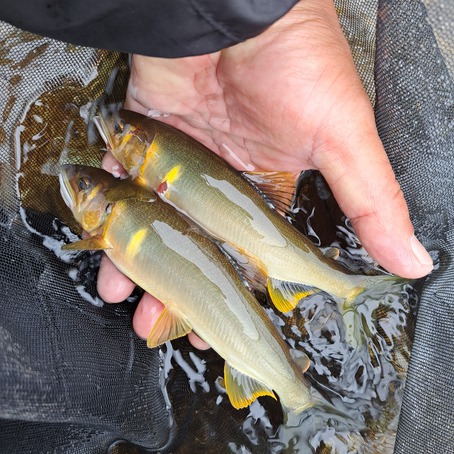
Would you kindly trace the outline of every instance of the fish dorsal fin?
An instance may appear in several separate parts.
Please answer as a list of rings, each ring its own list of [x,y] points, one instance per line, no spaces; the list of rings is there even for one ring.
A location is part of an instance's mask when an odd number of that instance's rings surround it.
[[[259,396],[270,396],[277,400],[275,393],[271,389],[252,378],[243,374],[232,367],[226,362],[224,369],[224,377],[226,390],[233,408],[239,409],[247,407]]]
[[[113,247],[105,241],[101,236],[94,236],[94,237],[83,239],[79,241],[73,243],[67,244],[62,247],[62,250],[101,250],[110,249]]]
[[[171,308],[165,307],[147,338],[147,345],[150,349],[156,347],[166,342],[187,335],[192,329],[192,327],[185,318],[170,309]]]
[[[253,186],[257,187],[277,210],[283,213],[288,213],[295,195],[295,182],[294,175],[289,172],[243,172],[242,174]]]
[[[273,303],[279,311],[285,313],[291,311],[298,305],[299,301],[319,291],[308,285],[284,281],[270,277],[269,276],[267,283],[268,292]]]
[[[262,264],[258,263],[254,257],[246,252],[237,248],[229,243],[220,244],[222,250],[232,265],[237,271],[240,276],[245,280],[251,289],[257,290],[262,292],[266,292],[266,273]]]

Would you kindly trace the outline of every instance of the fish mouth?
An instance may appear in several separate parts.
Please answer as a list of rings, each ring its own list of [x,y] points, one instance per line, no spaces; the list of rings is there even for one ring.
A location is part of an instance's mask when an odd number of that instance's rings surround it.
[[[100,115],[93,117],[93,121],[102,139],[106,145],[109,149],[113,149],[114,147],[109,130],[109,129],[105,121],[101,115]]]
[[[60,193],[66,205],[72,210],[75,208],[75,204],[73,195],[73,191],[71,187],[70,178],[74,173],[74,166],[70,165],[63,165],[61,167],[59,175]]]

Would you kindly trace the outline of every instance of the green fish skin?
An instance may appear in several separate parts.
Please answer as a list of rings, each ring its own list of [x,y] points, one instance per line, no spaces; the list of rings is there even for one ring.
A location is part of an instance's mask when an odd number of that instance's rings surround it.
[[[102,249],[119,269],[139,286],[162,301],[165,308],[148,338],[148,346],[153,347],[186,334],[192,329],[226,360],[224,377],[227,392],[234,408],[244,408],[261,395],[278,396],[285,410],[293,414],[301,413],[319,401],[302,374],[310,364],[306,355],[296,364],[290,355],[289,350],[264,310],[244,285],[240,277],[223,253],[188,220],[167,204],[129,179],[119,180],[101,169],[77,166],[64,166],[60,175],[60,189],[63,198],[90,237],[79,242],[66,245],[65,249]]]
[[[270,206],[251,184],[221,158],[201,144],[177,129],[158,121],[133,112],[123,110],[110,118],[97,118],[97,126],[112,153],[130,175],[143,185],[153,190],[164,200],[185,214],[221,243],[227,252],[245,264],[246,275],[263,276],[271,298],[278,309],[284,312],[294,309],[301,299],[317,290],[324,291],[337,299],[342,312],[349,312],[358,294],[379,283],[394,280],[393,275],[376,276],[354,275],[326,256],[306,237]],[[272,186],[265,173],[261,179]],[[355,343],[354,335],[350,334],[350,342]]]

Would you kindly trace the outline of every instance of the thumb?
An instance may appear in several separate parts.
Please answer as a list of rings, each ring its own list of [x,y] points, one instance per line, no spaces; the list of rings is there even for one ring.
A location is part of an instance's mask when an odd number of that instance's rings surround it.
[[[407,205],[377,132],[373,115],[367,114],[351,122],[349,126],[336,129],[334,139],[324,143],[324,151],[320,155],[325,157],[318,167],[328,183],[341,209],[351,220],[354,229],[366,250],[380,265],[390,272],[406,278],[417,278],[427,275],[434,267],[430,256],[415,236]]]

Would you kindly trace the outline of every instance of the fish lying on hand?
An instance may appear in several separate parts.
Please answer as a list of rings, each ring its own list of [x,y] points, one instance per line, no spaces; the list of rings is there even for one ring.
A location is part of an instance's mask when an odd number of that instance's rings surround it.
[[[399,279],[390,275],[376,276],[354,275],[330,258],[326,256],[306,237],[274,209],[270,207],[269,200],[280,210],[288,209],[294,190],[294,177],[289,173],[270,172],[250,174],[246,173],[240,174],[221,158],[189,136],[169,125],[133,112],[123,110],[109,117],[97,116],[95,122],[107,146],[129,174],[143,185],[152,189],[164,200],[184,213],[221,244],[224,249],[244,268],[244,275],[257,287],[266,287],[273,303],[279,311],[287,312],[295,308],[301,299],[318,291],[323,291],[336,298],[347,326],[346,335],[348,343],[355,345],[362,341],[362,337],[347,319],[352,319],[353,303],[360,294],[374,286]],[[258,192],[257,188],[268,197],[268,201]]]
[[[162,301],[165,307],[148,338],[148,347],[155,347],[165,342],[185,335],[192,329],[225,360],[224,379],[229,399],[235,408],[244,408],[259,396],[268,395],[276,398],[275,391],[288,414],[299,414],[320,401],[302,375],[309,365],[309,358],[303,354],[298,358],[292,358],[288,346],[280,336],[264,310],[245,286],[231,263],[215,244],[199,232],[199,228],[169,205],[164,203],[151,191],[134,183],[131,179],[119,180],[103,170],[89,167],[67,165],[62,167],[60,175],[60,191],[65,202],[89,237],[63,247],[72,250],[103,250],[116,266],[135,283]]]

